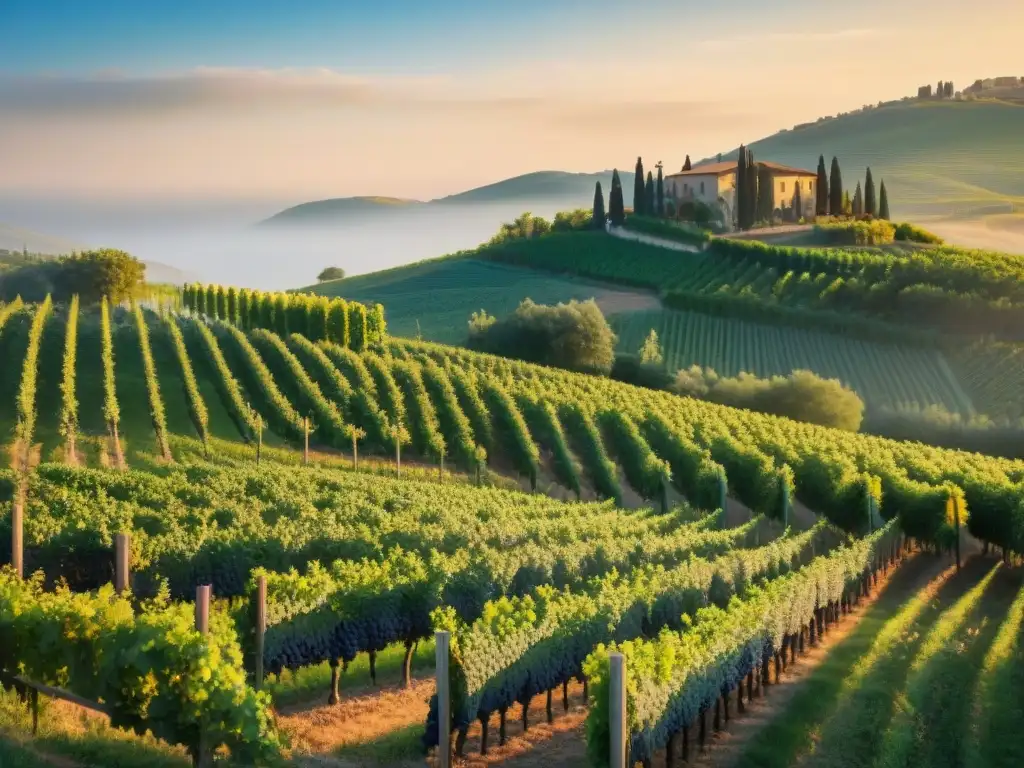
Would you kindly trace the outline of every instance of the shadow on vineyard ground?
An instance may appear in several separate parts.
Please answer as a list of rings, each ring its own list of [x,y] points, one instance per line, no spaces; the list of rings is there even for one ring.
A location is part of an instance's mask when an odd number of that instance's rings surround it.
[[[8,758],[12,768],[39,768],[44,765],[59,768],[74,768],[90,766],[116,766],[120,768],[185,768],[192,765],[183,748],[173,747],[150,737],[142,737],[110,726],[107,716],[85,710],[69,703],[40,697],[39,733],[34,739],[31,735],[31,715],[13,692],[0,692],[0,766],[8,768]]]
[[[832,638],[834,649],[809,669],[798,669],[789,691],[768,700],[768,708],[757,729],[746,738],[730,745],[727,740],[715,760],[704,764],[711,766],[791,766],[816,745],[828,723],[836,721],[845,733],[846,718],[837,720],[837,709],[848,709],[854,702],[870,696],[878,708],[883,708],[884,701],[875,695],[876,689],[897,690],[905,673],[904,654],[912,652],[923,632],[939,615],[941,605],[949,604],[969,589],[979,576],[978,568],[969,562],[961,574],[957,574],[948,557],[920,554],[898,571],[856,623],[842,628],[843,636]],[[856,759],[843,764],[860,765]]]

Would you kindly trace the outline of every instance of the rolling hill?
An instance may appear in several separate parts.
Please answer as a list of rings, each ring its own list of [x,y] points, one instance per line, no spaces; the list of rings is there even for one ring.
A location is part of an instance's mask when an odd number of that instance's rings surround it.
[[[845,183],[851,190],[870,164],[875,179],[886,182],[894,215],[915,218],[925,216],[968,217],[1024,210],[1024,147],[1020,138],[1024,133],[1024,106],[994,101],[956,102],[923,102],[911,101],[830,119],[800,129],[781,132],[750,144],[755,158],[814,169],[819,155],[839,157]],[[735,149],[724,157],[736,157]]]
[[[369,196],[336,198],[304,203],[286,209],[260,222],[260,226],[270,226],[329,222],[334,223],[342,223],[354,219],[362,219],[368,216],[383,215],[406,211],[423,205],[422,201],[389,197]]]
[[[258,223],[258,226],[305,225],[328,225],[349,223],[367,218],[430,213],[443,209],[447,211],[459,205],[472,205],[477,206],[519,204],[528,208],[535,205],[565,209],[588,207],[592,202],[595,182],[600,181],[606,190],[610,188],[612,170],[593,173],[574,173],[559,171],[542,171],[526,174],[430,201],[420,201],[389,197],[350,197],[308,202],[284,210]],[[620,177],[624,188],[632,188],[633,174],[620,171]]]
[[[965,245],[1015,251],[1024,247],[1024,154],[1019,136],[1024,135],[1024,106],[998,100],[956,102],[900,102],[824,120],[799,129],[785,130],[750,144],[757,159],[814,169],[819,155],[840,157],[845,183],[851,190],[870,164],[876,180],[885,179],[894,215],[917,221],[943,219],[950,227],[969,220],[971,226],[946,229],[940,223],[934,228]],[[529,173],[425,203],[389,198],[344,198],[297,205],[270,218],[267,222],[335,223],[377,212],[390,214],[415,212],[425,214],[459,205],[518,204],[526,211],[533,206],[554,205],[566,209],[590,206],[595,181],[600,180],[607,193],[612,172],[576,173],[549,170]],[[619,172],[627,193],[632,185],[632,171]],[[735,148],[723,157],[735,157]]]

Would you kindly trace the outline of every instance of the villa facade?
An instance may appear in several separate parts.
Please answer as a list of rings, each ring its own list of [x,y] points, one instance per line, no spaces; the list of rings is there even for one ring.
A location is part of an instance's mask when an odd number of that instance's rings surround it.
[[[734,218],[737,164],[736,160],[697,166],[688,171],[682,171],[666,176],[664,182],[666,200],[670,199],[677,205],[687,202],[702,202],[722,210],[726,222],[732,222]],[[774,200],[773,209],[780,209],[783,204],[791,208],[798,188],[801,200],[801,217],[812,218],[815,211],[817,172],[810,171],[769,162],[756,162],[757,166],[766,167],[771,173]]]

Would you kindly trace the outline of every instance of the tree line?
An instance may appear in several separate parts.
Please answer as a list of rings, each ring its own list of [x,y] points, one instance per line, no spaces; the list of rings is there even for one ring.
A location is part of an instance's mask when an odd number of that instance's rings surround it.
[[[224,321],[246,331],[264,328],[285,337],[292,333],[298,333],[314,341],[326,340],[357,351],[383,343],[386,336],[386,323],[383,306],[379,304],[369,307],[358,302],[309,294],[295,294],[191,283],[182,288],[182,305],[197,314]]]
[[[735,190],[736,202],[734,216],[737,227],[743,231],[770,224],[777,214],[785,221],[800,221],[803,217],[804,204],[800,184],[796,187],[792,199],[776,206],[771,168],[762,163],[756,162],[752,151],[742,144],[738,153]],[[891,219],[889,199],[884,179],[877,190],[871,170],[868,166],[863,184],[858,180],[852,198],[844,186],[838,157],[832,157],[831,171],[827,171],[823,154],[818,163],[814,212],[818,216]],[[635,166],[632,216],[662,218],[671,217],[674,213],[671,199],[666,199],[662,162],[656,163],[657,177],[650,171],[645,172],[641,156]],[[604,228],[606,220],[613,226],[624,225],[626,217],[621,180],[616,168],[613,173],[607,208],[601,183],[596,182],[592,213],[592,223],[595,228]],[[688,154],[682,171],[693,170]]]

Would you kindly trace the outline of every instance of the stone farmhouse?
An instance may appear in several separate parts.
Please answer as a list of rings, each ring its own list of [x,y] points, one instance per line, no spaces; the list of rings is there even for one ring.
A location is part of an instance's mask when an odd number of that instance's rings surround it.
[[[701,202],[721,210],[726,224],[734,221],[737,161],[727,161],[696,166],[689,170],[667,175],[664,180],[665,196],[677,205],[688,202]],[[817,172],[791,167],[769,162],[757,161],[756,165],[766,167],[771,172],[773,191],[774,209],[779,209],[784,205],[791,207],[798,187],[801,195],[801,217],[812,218],[815,211]]]

